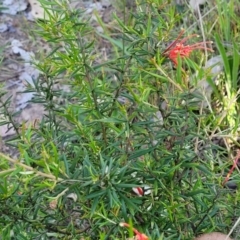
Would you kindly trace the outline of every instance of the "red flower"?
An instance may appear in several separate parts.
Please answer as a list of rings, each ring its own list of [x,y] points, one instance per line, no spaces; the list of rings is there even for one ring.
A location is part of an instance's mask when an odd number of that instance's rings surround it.
[[[132,189],[134,193],[135,193],[139,196],[143,196],[144,194],[144,190],[140,187],[135,187],[133,188]]]
[[[137,230],[131,226],[127,223],[120,223],[121,228],[122,227],[125,227],[132,228],[133,231],[136,236],[137,240],[149,240],[149,239],[145,234],[141,233]]]
[[[191,38],[196,36],[198,35],[194,34],[184,38],[181,41],[180,39],[184,32],[184,30],[182,30],[175,41],[169,45],[163,53],[163,55],[167,56],[176,66],[178,64],[177,59],[178,59],[178,55],[182,58],[186,57],[190,57],[189,56],[193,50],[200,49],[201,49],[207,50],[212,52],[214,51],[210,48],[206,48],[205,46],[206,44],[210,44],[212,43],[211,41],[203,42],[196,43],[192,45],[183,45]]]

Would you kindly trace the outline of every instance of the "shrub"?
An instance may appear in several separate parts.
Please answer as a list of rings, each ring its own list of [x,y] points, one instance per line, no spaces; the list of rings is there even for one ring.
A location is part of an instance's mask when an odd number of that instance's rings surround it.
[[[48,21],[38,21],[40,28],[36,34],[51,44],[52,50],[45,58],[35,62],[36,67],[41,71],[41,76],[34,81],[34,86],[29,84],[27,91],[35,93],[32,102],[42,104],[45,109],[43,120],[34,124],[15,126],[19,130],[16,138],[8,143],[16,147],[20,153],[17,161],[1,153],[0,207],[1,211],[0,224],[3,239],[10,239],[11,235],[18,239],[124,239],[133,233],[119,226],[120,222],[132,223],[137,229],[153,239],[191,239],[202,232],[215,231],[228,232],[240,211],[237,201],[239,194],[221,185],[232,163],[226,160],[229,154],[225,146],[215,142],[221,135],[227,135],[239,145],[233,138],[237,132],[239,120],[235,117],[240,104],[235,101],[240,93],[236,91],[239,84],[237,72],[239,64],[238,45],[234,44],[232,73],[235,77],[234,85],[230,80],[230,61],[222,42],[220,29],[216,29],[216,39],[211,39],[215,42],[224,62],[225,72],[222,76],[223,87],[228,86],[227,99],[223,96],[208,72],[202,66],[204,51],[198,51],[190,56],[179,53],[175,58],[177,64],[172,64],[169,54],[163,54],[169,45],[169,41],[176,40],[181,44],[188,44],[178,39],[181,16],[177,13],[174,5],[156,0],[139,2],[128,18],[115,15],[113,25],[105,25],[97,15],[98,23],[104,32],[96,32],[82,11],[70,11],[66,3],[41,1],[48,17]],[[223,104],[228,99],[233,101],[231,115],[217,113],[219,108],[206,108],[211,104],[211,100],[198,91],[198,84],[204,77],[209,79],[209,83],[213,88],[213,94],[222,104],[222,113],[229,111],[228,106]],[[107,42],[110,52],[104,57],[101,50],[102,41]],[[238,184],[240,176],[233,174],[232,178]],[[191,35],[189,30],[181,33],[185,36]],[[191,45],[196,39],[189,39]],[[199,48],[205,48],[202,42]]]

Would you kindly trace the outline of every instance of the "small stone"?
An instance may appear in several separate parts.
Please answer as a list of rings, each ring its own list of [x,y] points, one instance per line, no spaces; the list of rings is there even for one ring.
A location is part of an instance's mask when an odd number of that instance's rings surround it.
[[[4,23],[0,23],[0,33],[6,32],[8,29],[8,28],[7,24]]]
[[[232,181],[228,181],[226,184],[227,188],[231,189],[232,190],[237,190],[237,186],[236,182]]]
[[[231,238],[227,237],[228,236],[222,233],[216,232],[211,232],[213,233],[208,233],[201,235],[194,239],[195,240],[231,240]]]
[[[190,0],[189,5],[196,11],[198,9],[199,5],[203,5],[206,1],[207,0]]]
[[[27,6],[28,4],[26,0],[5,0],[2,2],[2,6],[6,9],[2,10],[3,13],[11,14],[9,15],[15,15],[19,12],[23,11],[27,9]]]

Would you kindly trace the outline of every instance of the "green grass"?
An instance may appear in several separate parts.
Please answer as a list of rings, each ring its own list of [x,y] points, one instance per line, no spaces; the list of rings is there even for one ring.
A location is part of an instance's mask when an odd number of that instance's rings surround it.
[[[38,35],[53,45],[52,52],[36,63],[36,67],[43,72],[33,87],[29,85],[28,90],[36,93],[33,102],[44,104],[46,115],[37,125],[17,126],[18,136],[9,143],[19,150],[19,159],[15,160],[1,154],[0,205],[0,232],[3,239],[9,239],[13,233],[16,239],[96,239],[126,239],[132,232],[119,226],[120,222],[130,223],[139,231],[146,234],[151,239],[191,239],[202,233],[217,231],[229,233],[240,214],[239,201],[239,190],[233,191],[222,184],[233,163],[239,144],[237,137],[239,133],[239,46],[238,41],[239,17],[234,11],[234,0],[227,3],[217,2],[215,6],[208,4],[203,10],[201,19],[197,22],[196,17],[187,6],[184,12],[178,12],[176,6],[165,1],[153,0],[149,1],[137,1],[137,8],[125,18],[126,10],[122,15],[114,16],[113,23],[103,27],[103,32],[98,34],[81,12],[72,12],[63,4],[53,1],[57,6],[47,21],[39,21]],[[215,52],[208,52],[208,58],[220,55],[223,62],[223,71],[217,82],[205,67],[205,50],[196,50],[187,58],[176,57],[179,65],[175,66],[167,56],[163,54],[168,45],[177,38],[181,27],[185,28],[184,37],[193,34],[199,34],[201,39],[203,31],[207,41],[212,39]],[[197,86],[199,81],[204,81],[213,87],[212,96],[206,100]],[[107,59],[101,55],[100,41],[106,41],[110,49]],[[150,193],[142,196],[136,195],[132,189],[137,187],[142,188],[150,187]],[[55,86],[62,78],[72,91],[56,90]],[[231,180],[239,187],[239,174],[236,169],[231,176]],[[7,110],[8,101],[2,109],[9,121],[13,121]],[[202,41],[193,37],[188,43],[190,45]],[[214,17],[216,21],[213,29],[210,20]],[[48,8],[45,2],[41,0],[43,7]],[[100,26],[104,25],[98,16]],[[232,236],[237,238],[236,230]],[[199,25],[202,20],[203,30]]]

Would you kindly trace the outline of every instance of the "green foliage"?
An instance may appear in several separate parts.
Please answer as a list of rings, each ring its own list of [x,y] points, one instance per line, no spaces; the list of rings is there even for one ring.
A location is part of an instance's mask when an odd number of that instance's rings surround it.
[[[9,239],[13,234],[18,239],[125,239],[130,233],[119,227],[119,222],[132,222],[134,227],[154,239],[191,239],[198,234],[212,230],[226,232],[230,230],[234,220],[240,213],[238,201],[239,191],[233,192],[221,185],[231,163],[227,163],[227,150],[214,142],[211,133],[224,130],[232,137],[239,127],[238,121],[232,121],[233,116],[224,116],[226,121],[225,126],[217,125],[220,117],[215,109],[210,110],[200,108],[202,97],[190,90],[195,87],[191,77],[199,68],[200,56],[197,64],[183,59],[176,69],[162,53],[167,46],[166,42],[177,38],[179,31],[177,26],[181,20],[173,5],[159,0],[143,1],[131,15],[128,20],[123,16],[114,15],[114,26],[110,29],[103,26],[103,32],[99,33],[93,28],[83,12],[69,10],[66,3],[50,2],[41,0],[49,20],[38,22],[40,29],[37,34],[53,45],[52,52],[35,64],[42,74],[27,91],[35,93],[33,102],[42,104],[45,108],[45,117],[36,125],[13,124],[18,137],[9,142],[19,150],[19,161],[0,154],[1,163],[0,194],[0,226],[2,239]],[[230,69],[226,52],[217,34],[216,43],[224,62],[226,77],[227,96],[237,99],[239,83],[238,71],[239,63],[239,47],[235,42],[232,56],[233,64]],[[101,54],[99,42],[104,40],[108,42],[112,50],[106,60]],[[8,117],[9,123],[15,123],[6,107],[10,100],[6,100],[2,105],[3,113]],[[132,189],[137,187],[147,190],[143,196],[136,195]],[[231,113],[235,114],[240,105],[234,100]],[[233,174],[234,181],[239,185],[239,175]],[[226,41],[232,35],[226,29]],[[60,89],[56,87],[60,81]]]

